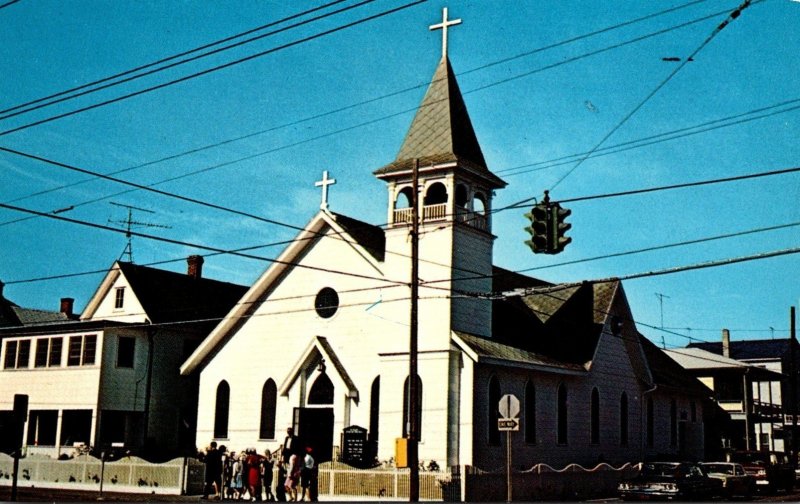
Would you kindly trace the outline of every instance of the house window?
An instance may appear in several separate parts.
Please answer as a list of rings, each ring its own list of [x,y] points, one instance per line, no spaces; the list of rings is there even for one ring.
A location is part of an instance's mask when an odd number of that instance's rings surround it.
[[[600,440],[600,415],[599,392],[596,387],[592,389],[591,398],[591,410],[590,414],[591,418],[591,428],[590,426],[591,433],[590,435],[592,444],[599,444]]]
[[[56,338],[50,338],[48,366],[53,367],[60,366],[63,346],[63,337],[58,337]]]
[[[261,407],[261,414],[259,434],[260,439],[275,439],[275,433],[276,410],[277,394],[277,388],[275,383],[271,378],[267,380],[262,388]]]
[[[488,394],[487,415],[488,445],[500,445],[500,432],[498,426],[498,420],[500,417],[498,405],[501,397],[499,381],[496,376],[492,376],[489,381]]]
[[[407,377],[403,386],[403,416],[402,437],[409,438],[410,422],[409,410],[410,400],[410,377]],[[422,382],[418,374],[417,376],[417,391],[416,414],[416,424],[417,430],[415,440],[421,440],[422,401],[423,391]]]
[[[83,336],[69,336],[67,363],[68,366],[81,366],[92,365],[95,363],[96,343],[97,345],[96,335],[87,335]]]
[[[4,364],[4,369],[24,369],[29,367],[30,357],[31,340],[15,340],[6,342],[6,350]]]
[[[534,383],[532,381],[528,381],[525,388],[524,402],[525,414],[524,418],[525,426],[524,434],[526,443],[532,444],[536,444],[536,396]]]
[[[124,304],[125,287],[120,287],[115,289],[115,302],[114,309],[122,309]]]
[[[230,398],[230,387],[227,382],[223,380],[219,384],[217,388],[215,406],[214,429],[214,438],[228,438],[228,429]]]
[[[620,446],[628,446],[628,432],[629,428],[628,423],[629,418],[628,409],[628,399],[627,395],[624,391],[620,398]]]
[[[557,444],[567,444],[568,440],[568,398],[566,385],[562,383],[559,385],[557,393]]]
[[[18,341],[14,340],[15,341],[7,341],[5,346],[5,350],[4,369],[11,369],[15,368],[16,363],[17,349],[18,345]]]
[[[135,337],[126,337],[120,336],[118,340],[117,357],[117,362],[116,364],[118,368],[134,368],[135,344]]]
[[[49,339],[45,338],[40,338],[36,340],[35,354],[34,361],[34,367],[39,368],[43,367],[47,367],[48,361],[48,355]]]

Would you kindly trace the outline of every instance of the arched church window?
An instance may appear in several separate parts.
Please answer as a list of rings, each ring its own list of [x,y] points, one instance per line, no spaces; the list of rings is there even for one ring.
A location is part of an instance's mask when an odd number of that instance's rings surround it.
[[[409,423],[409,403],[410,377],[407,377],[403,386],[403,416],[402,437],[408,437],[410,424]],[[423,388],[421,378],[417,374],[417,397],[416,418],[417,434],[416,439],[421,440],[421,434],[422,402]]]
[[[262,388],[261,405],[261,413],[259,435],[259,439],[275,439],[275,433],[276,406],[277,398],[277,388],[275,383],[271,378],[267,380]]]
[[[224,380],[219,383],[216,391],[214,425],[214,438],[228,438],[228,429],[230,398],[230,385]]]
[[[598,388],[594,387],[591,393],[591,404],[590,409],[591,431],[590,436],[592,444],[599,444],[600,440],[600,401]]]
[[[529,380],[526,385],[524,395],[524,409],[525,413],[523,419],[525,424],[524,433],[526,443],[532,444],[536,444],[536,397],[535,386],[532,380]]]
[[[370,405],[369,434],[369,440],[377,443],[379,436],[379,426],[380,404],[380,376],[377,376],[373,381],[371,388]]]
[[[467,187],[463,184],[459,184],[456,186],[455,197],[455,203],[457,207],[468,208],[469,203],[469,199]]]
[[[477,213],[482,215],[486,215],[487,209],[487,201],[485,195],[479,192],[476,192],[473,199],[473,211]]]
[[[424,206],[433,205],[446,203],[448,201],[448,197],[446,188],[444,184],[440,182],[437,182],[430,185],[427,190],[425,195],[424,202]]]
[[[330,318],[335,314],[339,306],[339,298],[337,292],[333,289],[329,287],[325,287],[318,292],[315,301],[315,309],[318,315],[323,318]]]
[[[559,386],[557,392],[557,444],[567,444],[568,440],[568,398],[566,385],[562,383]]]
[[[489,379],[488,394],[487,414],[488,442],[491,445],[500,445],[500,432],[498,426],[498,419],[500,418],[498,405],[501,397],[499,379],[494,375]]]
[[[307,401],[309,405],[329,405],[334,403],[334,386],[327,374],[323,373],[317,377],[310,390]]]

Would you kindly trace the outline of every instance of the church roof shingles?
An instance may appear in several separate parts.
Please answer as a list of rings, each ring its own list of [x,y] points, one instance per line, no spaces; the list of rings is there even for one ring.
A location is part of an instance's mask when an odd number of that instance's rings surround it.
[[[410,170],[414,159],[418,159],[421,167],[455,162],[460,167],[483,177],[497,187],[504,187],[507,183],[489,171],[449,60],[445,57],[440,62],[421,104],[416,113],[395,161],[375,171],[377,177]]]

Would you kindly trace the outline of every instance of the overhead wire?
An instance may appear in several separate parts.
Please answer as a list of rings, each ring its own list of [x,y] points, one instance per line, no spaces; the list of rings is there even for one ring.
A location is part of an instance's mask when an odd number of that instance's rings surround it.
[[[595,151],[600,147],[625,124],[648,102],[679,72],[703,50],[729,23],[739,17],[742,11],[747,8],[753,3],[758,3],[765,0],[744,0],[721,24],[717,26],[705,40],[671,72],[609,131],[585,156],[580,158],[575,165],[561,177],[550,187],[550,192],[559,185],[577,169]]]
[[[75,94],[59,100],[49,101],[55,98],[59,98],[97,85],[106,83],[167,62],[255,33],[327,8],[348,0],[334,0],[325,4],[302,11],[254,28],[175,54],[99,79],[10,107],[0,110],[0,120],[2,120],[68,100],[109,87],[107,86],[90,90],[85,93]],[[238,44],[242,45],[296,27],[324,18],[318,17],[278,31],[252,38]],[[239,46],[231,45],[221,50],[226,50]],[[339,13],[343,10],[332,13],[328,13],[325,17]],[[208,56],[216,53],[206,53],[200,57]],[[180,64],[195,60],[191,59],[180,62]],[[164,67],[156,71],[161,71],[172,67]],[[120,81],[111,85],[117,85],[125,81]],[[49,103],[41,105],[36,105],[46,101]],[[134,78],[138,78],[148,74],[142,74]],[[21,112],[14,112],[24,108]],[[361,6],[363,2],[355,6]],[[37,107],[27,108],[33,105]]]
[[[159,163],[252,137],[319,118],[395,95],[427,85],[423,84],[408,88],[375,98],[277,126],[200,147],[162,158],[109,173],[112,175]],[[177,178],[183,178],[251,159],[310,142],[326,138],[418,110],[419,107],[414,107],[372,120],[347,127],[289,144],[236,159],[184,174]],[[591,56],[603,52],[636,42],[718,16],[728,10],[716,12],[690,21],[631,40],[588,53],[514,77],[512,80]],[[79,182],[42,191],[10,201],[15,202],[29,197],[41,195],[67,187],[71,187],[86,182]],[[469,71],[475,71],[496,64],[492,62],[475,68]],[[514,57],[521,57],[542,50],[541,48]],[[464,95],[485,88],[465,91]],[[600,32],[607,31],[618,26],[602,29]],[[576,38],[584,38],[592,34],[586,34]],[[162,182],[177,180],[173,178]],[[672,9],[656,14],[660,15]],[[621,25],[631,24],[626,22]],[[553,46],[563,45],[558,43]],[[687,6],[697,2],[691,2]]]
[[[0,136],[4,136],[36,126],[74,115],[155,91],[227,68],[304,43],[390,15],[428,1],[429,0],[415,0],[409,3],[348,23],[321,32],[279,45],[275,47],[197,72],[155,85],[92,104],[70,111],[48,117],[0,132]]]

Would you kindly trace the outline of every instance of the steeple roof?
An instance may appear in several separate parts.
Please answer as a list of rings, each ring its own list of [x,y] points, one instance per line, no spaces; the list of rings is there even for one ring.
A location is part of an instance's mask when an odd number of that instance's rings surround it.
[[[489,171],[470,119],[461,93],[448,58],[444,56],[440,62],[395,161],[373,172],[380,178],[387,175],[410,170],[414,159],[418,158],[421,167],[455,162],[460,167],[473,172],[486,178],[497,187],[504,187],[506,183]]]

